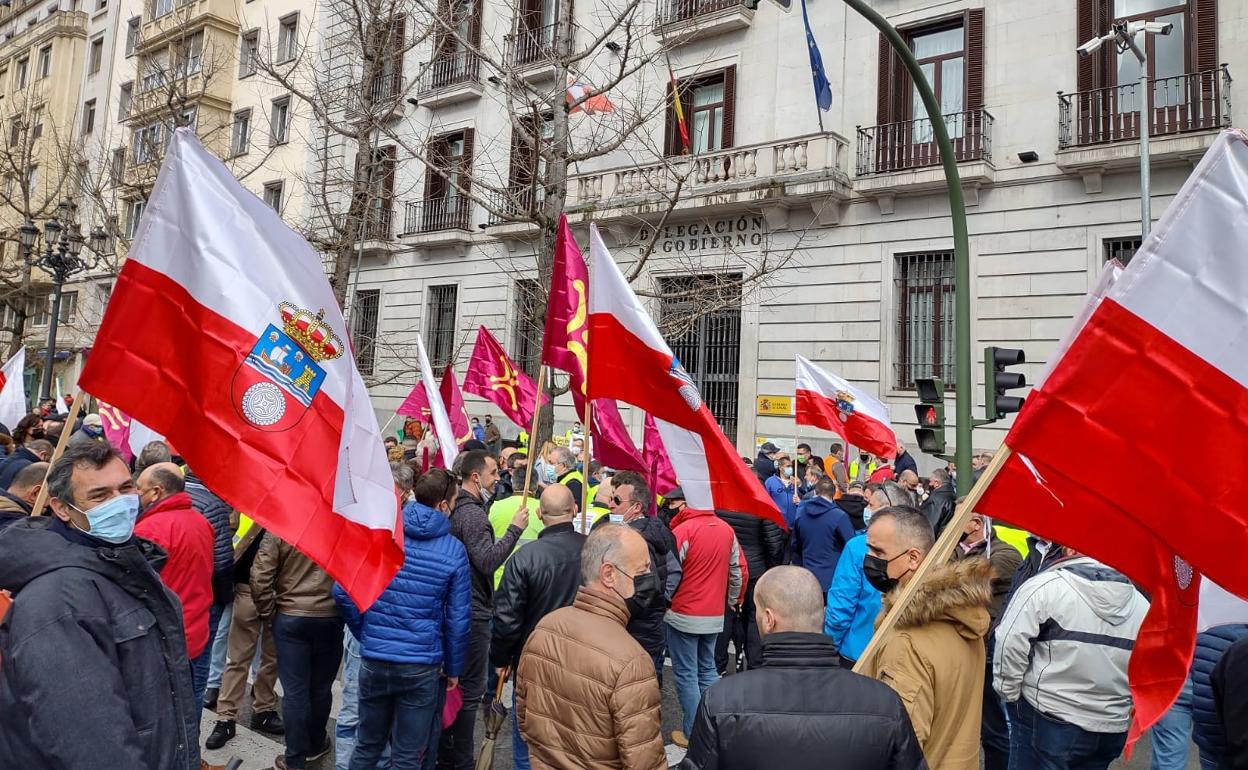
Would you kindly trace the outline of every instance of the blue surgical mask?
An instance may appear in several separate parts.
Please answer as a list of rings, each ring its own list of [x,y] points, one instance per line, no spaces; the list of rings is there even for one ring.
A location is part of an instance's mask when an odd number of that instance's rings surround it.
[[[133,533],[139,509],[139,496],[132,493],[119,495],[88,510],[84,511],[76,506],[70,505],[86,517],[89,525],[87,533],[96,538],[110,543],[119,544],[128,541]]]
[[[783,474],[785,478],[791,478],[793,475],[793,468],[790,466],[788,466],[783,469]]]
[[[542,469],[543,479],[546,484],[554,484],[557,480],[557,476],[556,469],[550,465],[544,465]]]

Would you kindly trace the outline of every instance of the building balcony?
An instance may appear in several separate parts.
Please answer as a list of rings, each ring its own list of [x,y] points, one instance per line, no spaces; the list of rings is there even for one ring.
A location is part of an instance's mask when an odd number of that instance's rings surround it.
[[[514,31],[505,37],[505,58],[508,65],[518,70],[518,74],[525,79],[531,81],[553,78],[555,69],[554,65],[555,37],[558,25],[554,23],[532,28],[519,19]]]
[[[699,154],[672,157],[659,162],[579,175],[572,180],[572,211],[595,220],[653,218],[672,208],[686,214],[731,212],[762,209],[774,213],[773,226],[787,219],[787,211],[799,202],[810,205],[823,224],[839,222],[840,204],[849,198],[850,184],[847,172],[848,140],[835,133],[827,132]]]
[[[512,187],[492,193],[489,198],[489,208],[487,224],[489,235],[508,241],[522,239],[535,233],[538,227],[533,218],[542,206],[545,196],[545,188],[537,186]]]
[[[745,7],[741,0],[661,0],[655,27],[656,36],[664,43],[683,43],[745,29],[750,26],[755,11]]]
[[[402,73],[391,73],[377,76],[358,87],[350,90],[347,103],[346,116],[349,121],[370,115],[385,123],[400,119],[404,113],[405,80]]]
[[[136,91],[132,97],[130,109],[125,120],[131,126],[144,124],[156,119],[166,119],[180,105],[201,110],[230,112],[232,83],[228,78],[215,77],[210,73],[206,78],[204,72],[192,72],[168,81],[163,74],[158,73],[136,81]]]
[[[880,205],[882,213],[892,213],[892,201],[898,195],[920,194],[945,188],[946,184],[941,158],[930,118],[921,118],[869,127],[857,127],[857,156],[855,190],[865,196],[875,198]],[[952,142],[968,205],[977,205],[978,188],[992,184],[995,170],[992,161],[992,131],[994,119],[985,109],[946,114],[942,117]]]
[[[163,47],[173,38],[182,36],[201,26],[212,25],[233,35],[237,34],[239,27],[235,0],[149,0],[143,18],[137,50],[142,53]]]
[[[80,38],[85,39],[87,35],[88,14],[80,11],[59,11],[28,27],[16,32],[10,37],[0,42],[0,50],[7,56],[9,52],[24,50],[46,39],[61,37]]]
[[[416,97],[421,105],[431,108],[436,108],[478,98],[484,93],[480,81],[480,58],[473,52],[467,50],[437,56],[433,61],[421,64],[421,73],[416,90]]]
[[[341,224],[340,230],[343,234],[354,240],[357,249],[362,249],[363,256],[387,261],[397,249],[393,230],[394,210],[392,201],[374,199],[367,213],[361,217],[360,213],[340,214],[333,220]]]
[[[1103,173],[1139,167],[1140,116],[1139,83],[1070,93],[1059,92],[1059,127],[1057,164],[1064,172],[1082,175],[1088,192],[1100,192]],[[1156,164],[1195,163],[1212,143],[1219,131],[1231,125],[1230,74],[1224,64],[1215,70],[1150,80],[1149,126],[1151,163]]]
[[[442,248],[456,249],[463,252],[472,241],[472,234],[470,230],[471,200],[461,195],[429,197],[405,203],[404,225],[400,237],[404,244],[418,251]]]

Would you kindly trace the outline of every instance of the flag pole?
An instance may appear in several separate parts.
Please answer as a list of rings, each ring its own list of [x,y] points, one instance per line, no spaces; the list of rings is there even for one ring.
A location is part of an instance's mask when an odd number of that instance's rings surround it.
[[[521,507],[527,509],[527,503],[531,486],[533,469],[535,461],[532,455],[532,450],[538,427],[543,390],[547,375],[547,366],[543,363],[539,369],[539,376],[537,382],[535,403],[531,427],[528,437],[528,444],[526,448],[526,471],[521,503]]]
[[[583,424],[584,434],[583,448],[584,454],[581,508],[581,531],[585,534],[589,534],[588,521],[589,493],[588,475],[591,458],[591,435],[592,403],[586,394],[584,401],[584,420]]]
[[[397,416],[397,410],[389,419],[381,429],[381,433],[384,439],[386,431]]]
[[[47,480],[51,470],[64,452],[83,405],[87,400],[84,392],[79,391],[67,416],[60,436],[52,456],[48,462],[48,467],[31,513],[32,516],[38,516],[42,514],[48,499],[48,485]]]
[[[854,672],[861,673],[896,625],[898,618],[911,601],[931,570],[936,566],[947,563],[958,543],[966,523],[974,512],[974,508],[982,498],[988,487],[1013,452],[1008,445],[1003,444],[961,504],[957,508],[956,514],[906,585],[898,589],[896,598],[891,609],[879,624],[869,643],[853,667]]]

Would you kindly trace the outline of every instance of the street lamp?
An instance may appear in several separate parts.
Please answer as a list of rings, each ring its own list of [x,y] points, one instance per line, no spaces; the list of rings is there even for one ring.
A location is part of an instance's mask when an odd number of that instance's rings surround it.
[[[1168,23],[1141,21],[1126,22],[1120,21],[1113,24],[1111,30],[1103,36],[1091,39],[1077,48],[1081,58],[1093,55],[1107,42],[1114,42],[1119,54],[1130,50],[1140,63],[1139,108],[1140,142],[1141,212],[1142,240],[1147,237],[1151,226],[1151,190],[1149,136],[1149,77],[1146,52],[1135,40],[1136,34],[1170,35],[1174,26]]]
[[[64,283],[71,277],[96,268],[107,245],[107,233],[98,226],[91,231],[88,244],[83,238],[80,227],[71,221],[77,206],[67,199],[58,205],[57,214],[44,224],[42,231],[28,218],[19,229],[19,241],[25,263],[32,268],[42,269],[53,277],[54,290],[39,400],[47,400],[50,396],[52,372],[55,353],[60,309]],[[82,254],[84,245],[88,245],[89,257]],[[37,246],[41,234],[43,242],[42,250]]]

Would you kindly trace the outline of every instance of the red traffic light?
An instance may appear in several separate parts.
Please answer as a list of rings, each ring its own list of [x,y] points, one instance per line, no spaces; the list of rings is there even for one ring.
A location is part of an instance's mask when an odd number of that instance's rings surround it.
[[[921,418],[921,424],[927,426],[934,426],[938,424],[938,416],[935,408],[930,406],[923,410]]]

